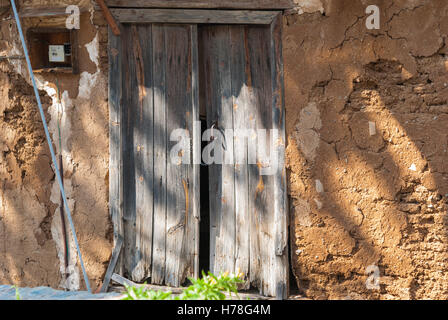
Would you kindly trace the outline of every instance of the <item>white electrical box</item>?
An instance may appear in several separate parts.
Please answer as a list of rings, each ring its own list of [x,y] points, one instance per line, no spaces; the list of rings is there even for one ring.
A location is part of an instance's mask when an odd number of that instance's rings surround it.
[[[65,54],[64,45],[49,45],[49,61],[52,62],[65,62]]]

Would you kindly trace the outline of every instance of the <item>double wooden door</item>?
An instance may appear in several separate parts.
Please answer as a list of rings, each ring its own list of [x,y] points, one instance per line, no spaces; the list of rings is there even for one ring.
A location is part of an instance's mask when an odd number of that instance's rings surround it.
[[[255,285],[265,295],[286,297],[288,282],[286,184],[284,164],[284,117],[280,30],[280,22],[275,20],[272,26],[161,24],[125,24],[120,37],[110,36],[110,89],[111,119],[117,123],[111,129],[111,160],[111,177],[119,177],[111,183],[111,211],[116,236],[121,235],[125,240],[119,263],[119,272],[134,281],[175,286],[181,286],[187,277],[199,277],[200,173],[201,151],[200,103],[207,114],[207,126],[225,133],[225,155],[234,161],[209,165],[210,206],[210,270],[215,273],[241,271],[245,276],[245,289]],[[265,148],[278,165],[268,165],[252,155]],[[182,150],[175,149],[179,142],[179,130],[190,139]],[[263,130],[268,134],[262,139],[258,139]],[[244,136],[242,132],[256,133]]]

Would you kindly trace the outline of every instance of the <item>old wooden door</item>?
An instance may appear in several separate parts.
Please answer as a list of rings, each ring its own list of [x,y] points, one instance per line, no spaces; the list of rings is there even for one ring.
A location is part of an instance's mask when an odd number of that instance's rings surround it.
[[[184,150],[178,158],[170,156],[170,152],[177,142],[172,133],[183,129],[192,139],[194,132],[194,121],[198,119],[198,80],[197,29],[196,25],[142,24],[123,24],[121,37],[110,36],[110,92],[112,111],[111,118],[116,120],[110,131],[112,144],[121,146],[119,150],[111,149],[111,170],[120,171],[119,181],[111,181],[111,191],[117,198],[111,198],[112,218],[116,227],[115,233],[123,236],[124,244],[121,254],[120,272],[137,283],[147,279],[150,283],[180,286],[188,276],[198,276],[198,205],[199,175],[198,166],[193,164],[190,150]]]
[[[135,12],[130,9],[114,9],[122,24],[122,35],[116,38],[109,31],[110,86],[110,209],[113,222],[115,240],[121,235],[125,240],[117,271],[137,282],[145,280],[152,283],[180,286],[188,276],[199,276],[199,161],[201,134],[196,122],[199,118],[199,88],[205,98],[208,127],[214,127],[214,133],[231,129],[236,131],[225,139],[225,155],[232,158],[228,163],[210,165],[210,254],[211,270],[216,273],[242,271],[246,278],[245,287],[257,286],[262,294],[286,298],[288,290],[288,267],[286,177],[284,164],[285,128],[283,93],[283,73],[281,51],[281,14],[277,12],[246,12],[242,15],[217,11],[201,12],[218,21],[222,21],[221,25],[189,24],[184,21],[197,20],[197,12],[176,11],[160,17],[147,10],[138,17],[151,21],[157,19],[181,19],[183,24],[146,24],[141,21],[137,24]],[[178,159],[173,162],[173,131],[184,130],[190,136],[189,149],[177,153]],[[251,16],[258,17],[256,21],[265,25],[239,24]],[[272,156],[268,160],[257,157],[261,149]],[[237,130],[252,130],[246,137],[240,136]],[[189,161],[179,161],[185,157]]]
[[[216,273],[227,271],[232,272],[239,270],[246,275],[246,289],[251,285],[258,287],[262,294],[284,298],[288,290],[288,271],[286,185],[284,162],[285,137],[283,103],[282,98],[283,80],[281,56],[281,20],[277,18],[271,26],[221,26],[213,25],[201,27],[200,31],[202,88],[207,108],[207,126],[217,128],[225,138],[222,164],[213,164],[210,168],[210,178],[211,270]],[[269,154],[270,157],[259,158],[259,154]],[[233,128],[233,133],[222,132]],[[265,162],[266,158],[273,162]]]

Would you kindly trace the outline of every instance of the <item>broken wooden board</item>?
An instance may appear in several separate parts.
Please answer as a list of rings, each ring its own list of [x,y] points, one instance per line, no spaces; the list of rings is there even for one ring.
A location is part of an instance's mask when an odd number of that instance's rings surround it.
[[[106,4],[105,5],[104,0],[96,0],[96,2],[100,7],[105,18],[115,36],[119,36],[121,32],[120,33],[120,29],[110,11]]]
[[[107,270],[105,276],[100,292],[104,293],[105,292],[107,291],[111,277],[114,271],[119,255],[120,254],[123,242],[123,238],[119,235],[117,242],[113,251],[111,260]]]
[[[167,292],[171,292],[174,294],[178,294],[182,293],[183,289],[184,288],[178,287],[172,287],[156,285],[146,284],[138,284],[117,274],[113,274],[111,278],[112,280],[121,285],[124,286],[137,287],[135,288],[143,287],[148,290],[160,291]]]

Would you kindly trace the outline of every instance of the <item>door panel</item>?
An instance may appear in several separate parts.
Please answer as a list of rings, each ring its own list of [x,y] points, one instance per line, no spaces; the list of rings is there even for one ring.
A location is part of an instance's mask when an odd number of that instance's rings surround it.
[[[227,129],[233,129],[234,136],[225,136],[225,158],[233,159],[233,164],[214,165],[210,167],[211,268],[214,273],[228,271],[235,273],[238,269],[246,275],[245,289],[251,286],[258,287],[262,294],[276,296],[277,287],[287,287],[287,277],[277,277],[278,269],[283,268],[287,271],[287,252],[281,252],[278,259],[275,244],[278,220],[286,219],[286,211],[276,211],[273,196],[282,192],[275,189],[286,187],[276,185],[277,169],[267,170],[271,164],[260,156],[282,153],[279,149],[279,132],[275,135],[272,129],[280,129],[274,122],[273,103],[274,99],[273,90],[277,77],[272,76],[278,71],[273,67],[276,57],[272,50],[272,32],[270,26],[205,26],[200,29],[201,48],[204,57],[201,66],[204,77],[205,96],[208,127],[217,126],[223,132]],[[279,172],[283,172],[283,162]]]
[[[122,252],[124,273],[134,281],[140,282],[149,278],[151,283],[180,286],[188,276],[193,276],[197,273],[198,221],[198,209],[199,171],[190,158],[183,163],[171,158],[170,152],[178,141],[171,141],[171,133],[176,130],[184,130],[192,139],[194,132],[194,121],[199,120],[198,112],[197,77],[197,39],[196,25],[125,25],[121,36],[123,51],[123,112],[122,116],[123,172],[123,212],[125,245]],[[190,154],[193,142],[182,152]]]

